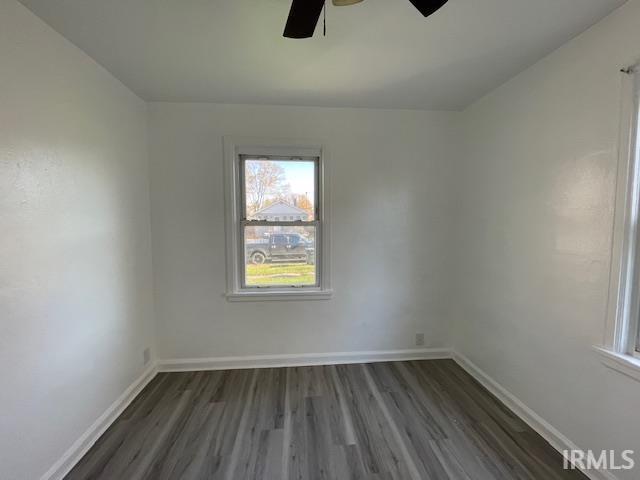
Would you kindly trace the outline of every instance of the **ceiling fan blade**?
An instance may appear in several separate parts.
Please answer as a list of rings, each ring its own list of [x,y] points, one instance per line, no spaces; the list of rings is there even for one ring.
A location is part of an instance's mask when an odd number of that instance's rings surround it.
[[[356,4],[361,2],[364,0],[333,0],[333,5],[338,6],[346,6]]]
[[[313,36],[317,24],[325,2],[325,0],[293,0],[291,8],[284,32],[284,37],[291,38],[308,38]]]
[[[420,12],[423,16],[428,17],[434,13],[447,3],[448,0],[409,0]]]

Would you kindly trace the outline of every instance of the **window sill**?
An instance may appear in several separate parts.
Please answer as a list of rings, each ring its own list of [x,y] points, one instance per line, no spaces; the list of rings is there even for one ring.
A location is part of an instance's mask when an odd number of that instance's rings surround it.
[[[302,291],[298,292],[284,291],[275,291],[243,292],[228,293],[226,296],[227,300],[231,302],[248,302],[271,301],[298,301],[321,300],[326,300],[331,299],[333,292],[332,290],[324,290],[320,291]]]
[[[593,349],[602,357],[601,359],[604,365],[625,375],[635,380],[640,381],[640,358],[629,355],[614,352],[606,348],[597,346]]]

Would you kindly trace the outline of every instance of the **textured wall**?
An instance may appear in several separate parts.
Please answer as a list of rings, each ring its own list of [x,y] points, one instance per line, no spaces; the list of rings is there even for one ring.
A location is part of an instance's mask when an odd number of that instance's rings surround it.
[[[415,332],[424,332],[427,346],[447,346],[448,263],[450,226],[450,187],[457,114],[399,111],[188,104],[150,104],[150,150],[152,181],[154,268],[156,275],[158,329],[161,358],[188,358],[241,355],[358,351],[413,348]],[[225,298],[225,249],[222,141],[224,135],[323,139],[328,150],[332,201],[332,281],[335,294],[331,300],[306,302],[229,303]]]
[[[153,329],[145,104],[96,64],[13,0],[0,0],[0,342],[0,479],[29,480],[38,479],[143,371],[142,349],[153,346]]]
[[[640,1],[633,0],[591,29],[471,107],[464,115],[467,150],[459,169],[458,251],[459,255],[455,313],[456,323],[455,347],[583,449],[635,449],[637,468],[634,472],[612,472],[624,479],[637,479],[640,466],[640,437],[639,382],[604,367],[591,347],[603,342],[607,301],[621,99],[621,67],[633,63],[640,55]]]

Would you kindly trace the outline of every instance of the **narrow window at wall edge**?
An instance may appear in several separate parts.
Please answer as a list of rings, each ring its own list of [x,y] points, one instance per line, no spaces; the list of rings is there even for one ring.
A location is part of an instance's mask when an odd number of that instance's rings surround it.
[[[617,355],[632,357],[640,357],[640,127],[640,71],[639,66],[622,69],[623,81],[619,158],[613,237],[612,260],[609,293],[609,305],[604,350]]]
[[[314,300],[331,298],[329,278],[329,230],[326,161],[326,151],[320,142],[224,137],[225,167],[227,286],[226,296],[230,301],[249,300]]]
[[[632,229],[635,241],[633,243],[633,253],[629,256],[633,259],[631,291],[628,295],[633,306],[629,313],[634,316],[623,323],[629,331],[623,337],[629,338],[628,351],[636,357],[640,357],[640,65],[636,65],[628,71],[633,84],[632,119],[632,124],[630,136],[629,156],[632,167],[633,177],[632,197],[634,204],[631,215],[633,228]]]

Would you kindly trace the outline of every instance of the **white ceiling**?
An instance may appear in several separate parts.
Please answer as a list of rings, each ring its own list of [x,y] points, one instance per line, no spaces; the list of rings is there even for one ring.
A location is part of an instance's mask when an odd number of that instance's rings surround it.
[[[623,4],[626,0],[452,0],[434,16],[424,19],[407,0],[368,0],[353,7],[328,7],[328,33],[324,38],[319,27],[313,40],[292,40],[281,37],[291,0],[20,0],[30,9],[96,60],[144,99],[154,101],[205,101],[214,102],[457,110],[466,106]]]

